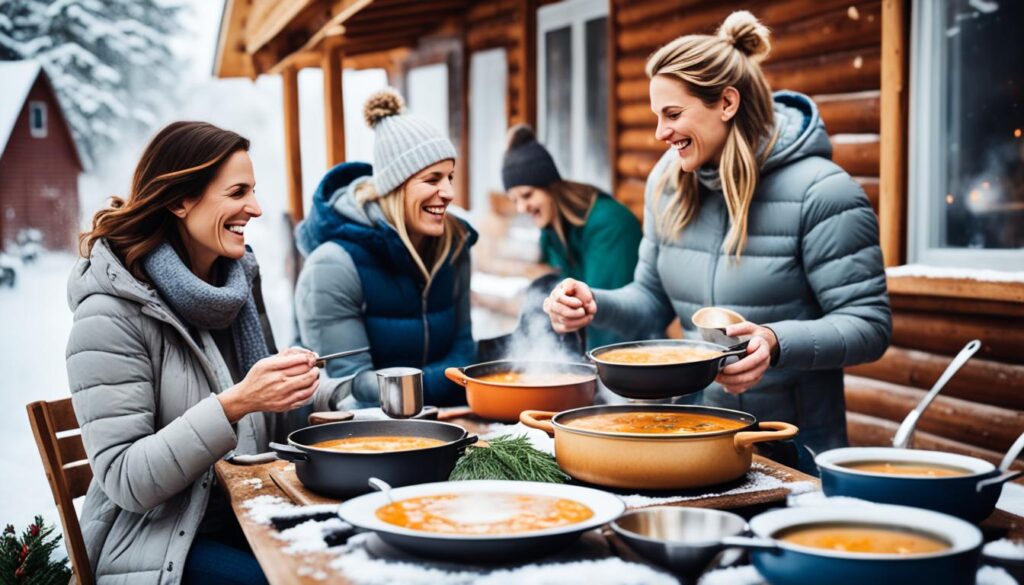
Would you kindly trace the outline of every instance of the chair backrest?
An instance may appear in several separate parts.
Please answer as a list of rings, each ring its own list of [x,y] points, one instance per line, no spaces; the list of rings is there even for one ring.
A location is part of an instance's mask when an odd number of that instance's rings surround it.
[[[52,493],[57,506],[74,575],[79,583],[89,585],[93,584],[93,577],[77,515],[73,503],[74,499],[86,494],[93,476],[92,470],[87,459],[78,423],[74,412],[71,397],[51,402],[39,401],[28,404],[27,409],[34,436]]]

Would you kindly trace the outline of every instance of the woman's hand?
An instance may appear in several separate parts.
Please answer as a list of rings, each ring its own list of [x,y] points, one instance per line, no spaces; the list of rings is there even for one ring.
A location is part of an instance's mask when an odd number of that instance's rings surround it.
[[[562,281],[543,302],[543,310],[549,317],[555,332],[561,334],[576,331],[586,326],[592,321],[597,310],[597,306],[591,289],[584,283],[570,278]]]
[[[273,356],[267,357],[255,363],[243,380],[217,396],[230,422],[235,423],[247,414],[254,412],[285,412],[301,405],[311,398],[319,383],[319,368],[315,367],[316,354],[308,350],[299,348],[289,348]]]
[[[772,360],[778,353],[778,341],[773,331],[769,328],[760,326],[750,322],[745,322],[727,326],[725,334],[732,337],[750,336],[749,343],[747,349],[747,355],[735,363],[725,367],[719,372],[715,380],[728,392],[732,394],[741,394],[755,385],[760,381]]]

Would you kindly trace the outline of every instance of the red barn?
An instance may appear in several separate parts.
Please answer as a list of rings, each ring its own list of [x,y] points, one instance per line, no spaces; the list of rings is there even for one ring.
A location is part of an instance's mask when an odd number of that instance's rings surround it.
[[[79,213],[78,177],[83,168],[82,161],[51,83],[40,66],[32,61],[0,62],[0,74],[4,87],[0,97],[0,247],[6,247],[13,243],[19,231],[26,228],[37,228],[43,235],[43,246],[52,249],[72,249],[76,245]]]

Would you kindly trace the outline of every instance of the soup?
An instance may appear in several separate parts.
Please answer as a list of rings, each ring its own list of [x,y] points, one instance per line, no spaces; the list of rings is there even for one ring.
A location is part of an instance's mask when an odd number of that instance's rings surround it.
[[[564,423],[569,427],[604,432],[617,433],[672,434],[678,435],[724,431],[732,430],[747,426],[746,422],[704,414],[692,413],[656,412],[637,412],[609,413],[586,416]]]
[[[573,500],[546,496],[504,493],[468,493],[464,494],[444,494],[412,498],[397,501],[377,509],[376,516],[382,521],[405,528],[428,532],[465,535],[501,535],[543,530],[582,522],[593,516],[593,511],[588,507]]]
[[[651,365],[676,364],[706,360],[720,356],[722,352],[718,350],[702,347],[670,346],[641,346],[633,347],[612,349],[595,356],[599,360],[612,363],[631,365]]]
[[[428,448],[443,445],[446,441],[430,438],[411,436],[363,436],[329,440],[310,445],[315,448],[325,449],[342,452],[360,453],[394,452]]]
[[[805,525],[787,529],[776,534],[775,538],[791,544],[813,548],[853,553],[874,554],[887,554],[905,556],[930,554],[950,549],[950,544],[934,536],[904,529],[874,525],[842,524],[827,524]]]
[[[932,478],[955,477],[971,475],[971,471],[963,468],[927,463],[890,461],[860,461],[840,464],[840,466],[851,470],[875,473]]]
[[[557,372],[540,373],[536,372],[517,372],[510,371],[489,374],[476,378],[479,382],[522,385],[529,386],[547,386],[577,384],[589,381],[592,377],[573,373]]]

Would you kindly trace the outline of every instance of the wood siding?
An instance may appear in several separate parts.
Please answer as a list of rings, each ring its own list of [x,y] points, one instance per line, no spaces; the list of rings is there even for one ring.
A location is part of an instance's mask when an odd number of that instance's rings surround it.
[[[38,228],[43,234],[45,247],[51,249],[75,249],[79,225],[78,176],[81,168],[70,133],[52,89],[44,74],[40,74],[29,93],[9,138],[5,149],[0,155],[0,248],[12,243],[21,228]],[[46,104],[47,136],[37,139],[30,134],[29,103],[40,100]]]

